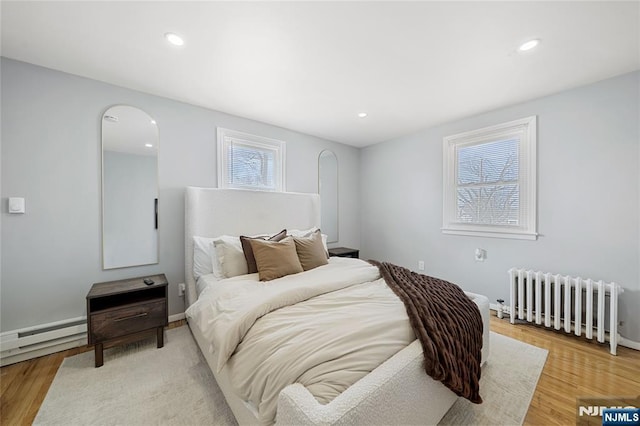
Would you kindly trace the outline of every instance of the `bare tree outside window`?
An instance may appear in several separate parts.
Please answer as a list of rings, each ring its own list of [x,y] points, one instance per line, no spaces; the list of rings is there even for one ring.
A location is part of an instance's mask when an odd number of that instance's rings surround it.
[[[260,136],[223,128],[217,128],[218,166],[218,187],[225,188],[248,189],[266,191],[285,191],[285,142]]]
[[[268,188],[273,186],[274,175],[273,171],[275,153],[271,150],[261,150],[251,147],[245,147],[241,145],[233,144],[228,151],[229,158],[228,163],[229,170],[230,184],[236,186],[236,185]]]
[[[518,154],[518,139],[507,140],[485,143],[459,148],[457,154],[457,218],[460,222],[477,224],[504,225],[519,225],[519,198],[520,194],[518,180],[519,173]]]

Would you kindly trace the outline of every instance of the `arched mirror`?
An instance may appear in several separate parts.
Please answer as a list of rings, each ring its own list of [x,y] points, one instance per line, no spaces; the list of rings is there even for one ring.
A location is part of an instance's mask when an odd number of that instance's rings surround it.
[[[120,105],[108,108],[102,118],[102,210],[103,269],[109,269],[158,263],[158,131],[156,123],[147,113],[135,107]]]
[[[328,243],[338,242],[338,164],[336,155],[331,151],[325,150],[320,153],[318,162],[319,178],[319,193],[321,200],[321,226],[322,232],[328,236]]]

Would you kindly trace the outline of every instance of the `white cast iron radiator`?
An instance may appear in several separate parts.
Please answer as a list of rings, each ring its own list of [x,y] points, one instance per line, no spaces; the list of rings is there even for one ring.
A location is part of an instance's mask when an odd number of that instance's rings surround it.
[[[510,290],[511,324],[515,323],[516,318],[541,325],[558,330],[564,328],[565,332],[584,336],[591,340],[596,332],[597,341],[603,343],[606,337],[605,332],[607,328],[611,354],[615,355],[619,339],[617,330],[618,324],[618,295],[624,291],[618,284],[550,273],[513,268],[508,271],[510,282]]]

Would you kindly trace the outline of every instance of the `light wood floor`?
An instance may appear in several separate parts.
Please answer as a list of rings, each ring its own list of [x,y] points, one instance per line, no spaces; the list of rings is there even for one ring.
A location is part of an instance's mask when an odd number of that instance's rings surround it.
[[[576,397],[629,396],[640,395],[640,352],[622,347],[618,347],[618,356],[611,356],[608,351],[608,346],[590,342],[582,338],[529,325],[511,325],[508,321],[491,317],[491,330],[496,332],[548,350],[549,354],[525,421],[525,425],[575,425]],[[90,350],[90,347],[81,347],[0,368],[0,383],[1,387],[0,420],[1,425],[28,425],[32,423],[60,365],[65,357]],[[184,320],[170,324],[169,328],[185,325]]]
[[[640,351],[618,346],[617,356],[610,355],[608,343],[602,344],[580,337],[566,334],[562,331],[554,331],[543,327],[527,324],[511,325],[507,318],[501,320],[491,316],[491,330],[549,351],[545,366],[540,378],[524,423],[526,425],[561,425],[576,424],[576,413],[577,397],[619,397],[640,396]]]

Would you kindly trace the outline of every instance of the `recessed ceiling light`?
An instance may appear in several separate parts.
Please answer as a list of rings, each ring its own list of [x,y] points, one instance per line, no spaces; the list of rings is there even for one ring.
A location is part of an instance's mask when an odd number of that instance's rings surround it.
[[[361,112],[357,114],[359,118],[364,118],[368,116],[369,115],[365,112]]]
[[[184,44],[184,40],[181,37],[174,33],[169,32],[164,35],[168,42],[172,44],[177,46],[181,46]]]
[[[527,51],[532,49],[538,46],[541,40],[537,39],[533,39],[533,40],[528,41],[520,45],[518,49],[520,51]]]
[[[152,119],[151,122],[151,124],[156,124],[156,121]]]
[[[144,147],[151,148],[154,146],[152,144],[148,143],[144,145],[146,146]]]

